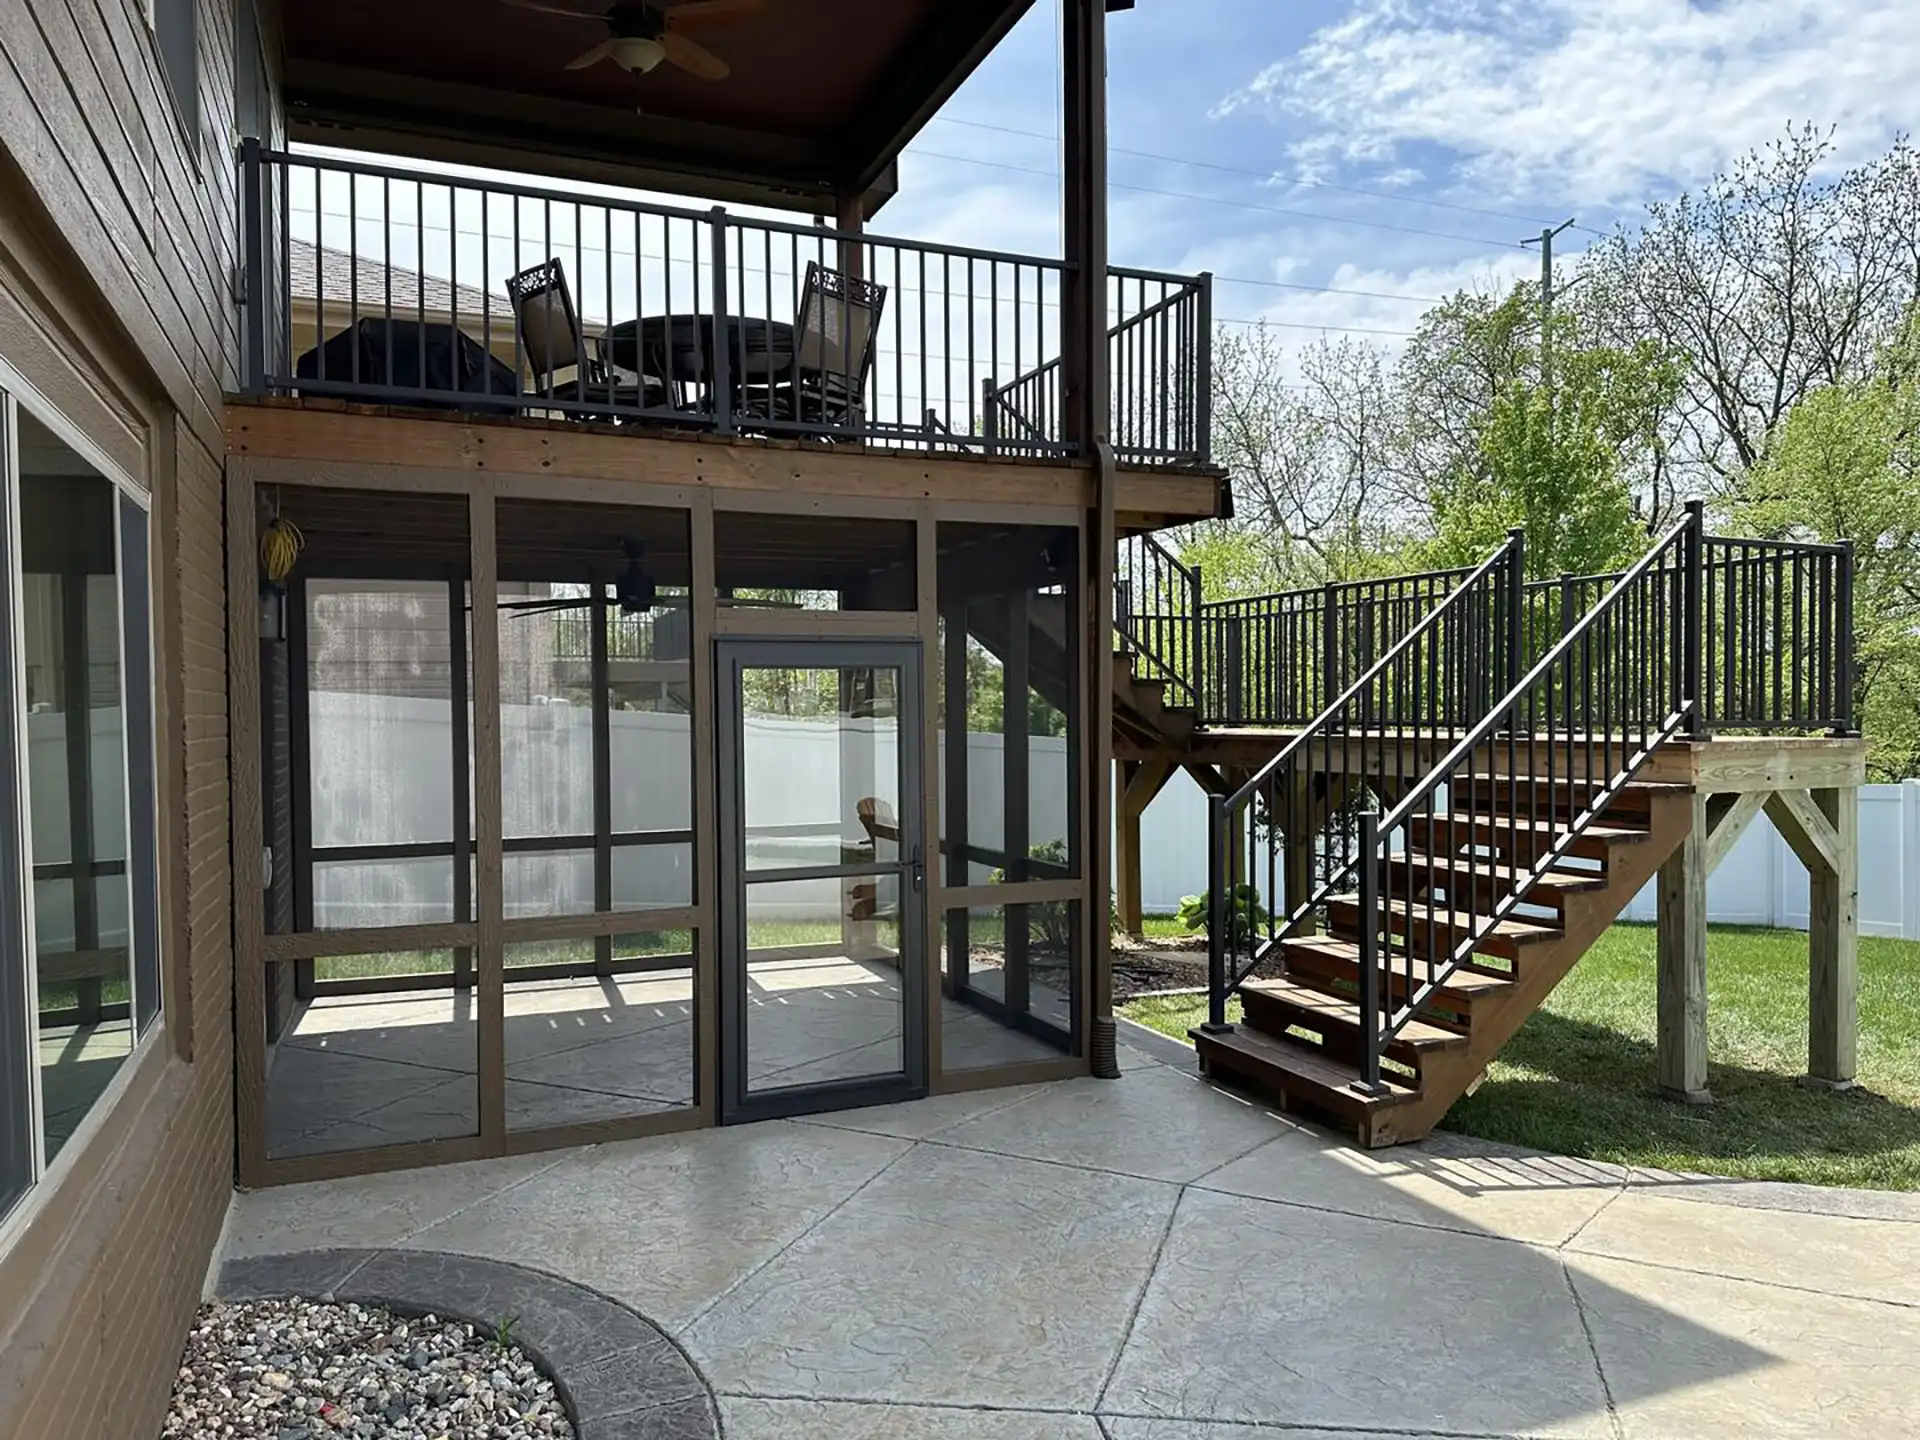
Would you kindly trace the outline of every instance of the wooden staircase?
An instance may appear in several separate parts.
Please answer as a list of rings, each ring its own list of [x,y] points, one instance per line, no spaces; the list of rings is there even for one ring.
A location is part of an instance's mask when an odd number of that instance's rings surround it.
[[[1192,738],[1200,722],[1194,707],[1169,699],[1170,682],[1139,674],[1138,655],[1124,644],[1116,644],[1113,669],[1114,706],[1113,721],[1116,736],[1137,747],[1178,750]],[[1069,706],[1066,615],[1062,598],[1041,594],[1028,599],[1027,659],[1031,682],[1051,706],[1066,712]],[[1012,650],[1004,608],[985,600],[968,606],[968,633],[1004,664]]]
[[[1415,818],[1409,829],[1410,848],[1378,863],[1377,899],[1369,916],[1356,893],[1331,896],[1324,907],[1326,934],[1298,934],[1277,943],[1284,970],[1278,978],[1248,979],[1240,988],[1245,1018],[1224,1032],[1192,1031],[1204,1071],[1237,1080],[1293,1109],[1336,1124],[1370,1148],[1423,1138],[1478,1081],[1493,1058],[1688,834],[1693,800],[1685,787],[1631,783],[1619,790],[1551,868],[1533,880],[1516,912],[1489,928],[1481,922],[1567,833],[1595,787],[1569,782],[1563,769],[1552,785],[1523,776],[1478,776],[1455,788],[1453,811]],[[1441,972],[1443,981],[1383,1049],[1381,1087],[1373,1094],[1361,1082],[1365,1026],[1359,994],[1363,926],[1394,940],[1380,949],[1380,993],[1395,1007]],[[1468,959],[1450,974],[1444,974],[1456,945],[1484,928]]]

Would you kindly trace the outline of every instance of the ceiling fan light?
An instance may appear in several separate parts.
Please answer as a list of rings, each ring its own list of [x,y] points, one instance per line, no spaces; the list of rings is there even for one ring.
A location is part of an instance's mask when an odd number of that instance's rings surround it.
[[[628,71],[638,73],[650,73],[666,60],[666,51],[659,41],[642,37],[628,37],[617,40],[614,55],[617,62]]]

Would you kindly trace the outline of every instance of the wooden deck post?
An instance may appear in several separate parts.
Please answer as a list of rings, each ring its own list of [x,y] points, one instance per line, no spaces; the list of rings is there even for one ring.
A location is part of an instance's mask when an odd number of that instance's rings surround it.
[[[1810,874],[1810,1012],[1808,1084],[1846,1090],[1856,1084],[1858,1012],[1858,788],[1849,787],[1811,791],[1812,800],[1833,829],[1835,863],[1823,873]]]
[[[1116,853],[1116,908],[1120,924],[1125,933],[1137,939],[1143,932],[1141,847],[1142,831],[1140,814],[1128,805],[1127,796],[1131,784],[1141,770],[1142,762],[1130,761],[1117,766],[1115,775]]]
[[[1767,796],[1766,812],[1808,871],[1810,886],[1809,941],[1809,1066],[1806,1082],[1823,1088],[1848,1089],[1854,1085],[1857,1044],[1857,991],[1858,787],[1847,786],[1802,790],[1782,789]]]
[[[1670,1098],[1694,1105],[1712,1101],[1707,1085],[1706,896],[1710,836],[1707,795],[1696,791],[1692,796],[1692,819],[1685,838],[1658,871],[1657,993],[1657,1073],[1660,1090]]]
[[[1139,939],[1143,932],[1143,909],[1141,855],[1141,820],[1145,810],[1175,772],[1173,761],[1157,759],[1123,762],[1116,775],[1115,807],[1116,825],[1116,907],[1122,926],[1129,935]]]

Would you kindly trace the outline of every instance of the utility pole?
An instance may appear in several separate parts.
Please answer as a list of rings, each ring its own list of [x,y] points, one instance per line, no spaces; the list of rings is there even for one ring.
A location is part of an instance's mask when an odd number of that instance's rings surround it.
[[[1556,297],[1553,258],[1553,247],[1555,238],[1577,223],[1571,218],[1558,226],[1544,228],[1537,237],[1527,237],[1520,242],[1524,245],[1538,244],[1541,249],[1541,367],[1543,387],[1551,391],[1551,340],[1550,329],[1554,302]]]

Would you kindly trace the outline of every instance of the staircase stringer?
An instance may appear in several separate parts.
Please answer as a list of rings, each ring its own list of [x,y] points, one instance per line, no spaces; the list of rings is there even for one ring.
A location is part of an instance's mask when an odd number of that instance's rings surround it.
[[[1653,795],[1646,837],[1612,848],[1603,886],[1568,895],[1555,939],[1528,948],[1511,984],[1474,1009],[1466,1047],[1437,1055],[1424,1070],[1417,1097],[1407,1103],[1374,1111],[1360,1134],[1364,1144],[1380,1147],[1415,1140],[1427,1135],[1485,1071],[1523,1024],[1545,1001],[1685,840],[1693,821],[1692,795],[1681,790]]]

